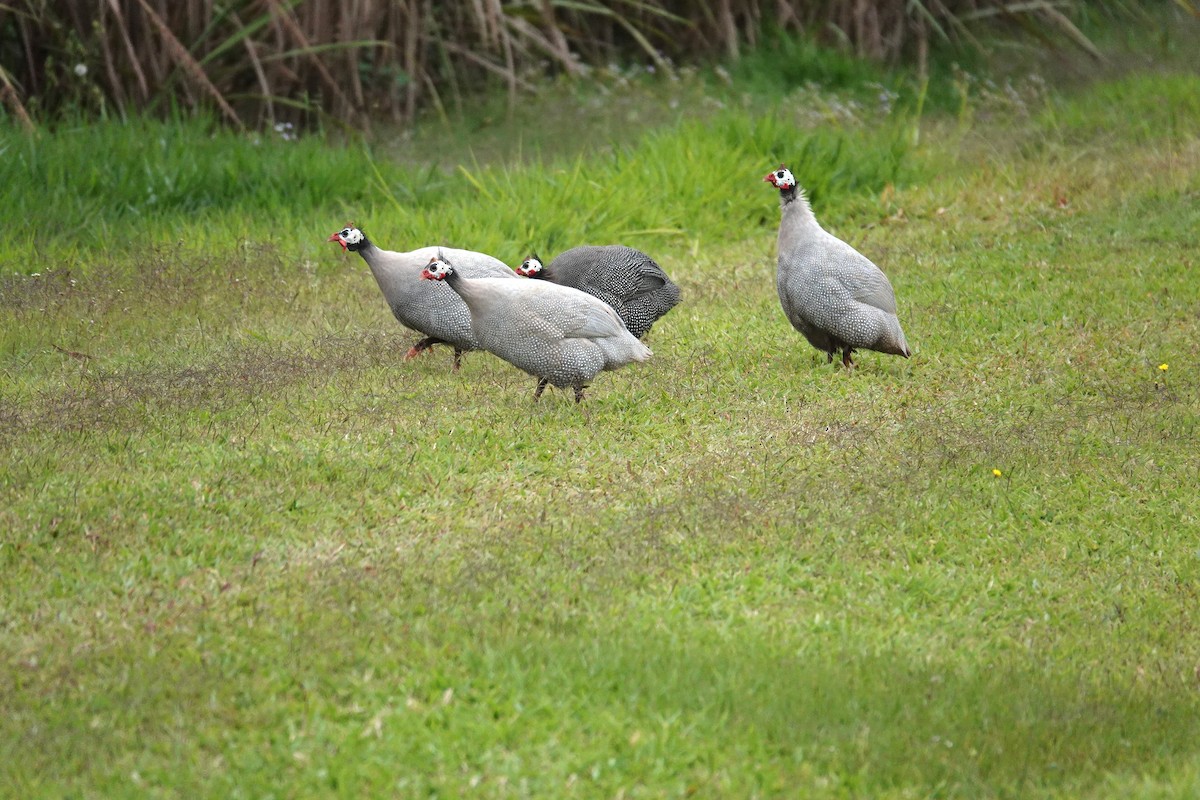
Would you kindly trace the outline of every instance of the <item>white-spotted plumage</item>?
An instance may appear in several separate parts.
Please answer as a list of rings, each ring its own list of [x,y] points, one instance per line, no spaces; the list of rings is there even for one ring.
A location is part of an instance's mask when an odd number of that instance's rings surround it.
[[[539,398],[547,383],[560,388],[573,387],[577,403],[583,398],[583,391],[600,372],[647,360],[653,353],[628,331],[617,313],[601,300],[578,290],[544,281],[471,278],[460,271],[446,250],[438,257],[431,260],[421,276],[432,281],[443,281],[460,296],[469,309],[477,340],[483,348],[539,379],[534,399]]]
[[[456,293],[441,285],[422,280],[421,275],[427,263],[441,251],[454,260],[467,277],[485,277],[517,281],[511,270],[503,262],[486,254],[453,248],[425,247],[406,252],[384,250],[374,245],[358,227],[349,225],[329,237],[329,241],[337,242],[346,250],[359,253],[368,265],[394,316],[401,324],[425,335],[407,353],[406,358],[411,358],[435,344],[445,344],[454,348],[454,369],[458,369],[462,352],[481,349],[472,329],[470,312]]]
[[[558,255],[547,265],[535,255],[525,260],[516,271],[522,276],[533,277],[581,290],[603,301],[615,310],[632,334],[639,339],[647,334],[654,323],[681,301],[681,291],[656,262],[643,252],[623,245],[585,245],[572,248]]]
[[[910,351],[898,319],[894,291],[886,276],[876,265],[848,244],[824,230],[817,221],[806,198],[789,169],[782,165],[763,178],[780,190],[781,218],[778,237],[777,289],[783,309],[789,321],[814,347],[827,353],[830,361],[839,350],[845,367],[853,367],[852,354],[855,349],[866,349],[909,357]]]

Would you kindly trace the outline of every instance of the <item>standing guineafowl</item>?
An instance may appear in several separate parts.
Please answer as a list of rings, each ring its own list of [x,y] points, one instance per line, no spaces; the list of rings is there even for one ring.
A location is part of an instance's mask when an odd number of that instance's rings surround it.
[[[888,279],[878,267],[852,247],[820,227],[803,192],[788,169],[782,165],[763,179],[779,189],[782,213],[778,237],[777,290],[785,313],[791,323],[816,348],[827,353],[830,363],[837,351],[841,350],[843,365],[853,367],[852,354],[855,349],[866,349],[909,357],[910,351],[896,314],[895,296]]]
[[[452,256],[466,276],[510,279],[519,284],[510,269],[502,262],[486,254],[464,250],[431,246],[407,252],[397,252],[382,249],[373,244],[359,228],[351,225],[329,237],[329,241],[338,243],[346,250],[359,253],[368,265],[396,319],[403,325],[425,335],[406,353],[405,360],[412,359],[435,344],[447,344],[454,348],[454,371],[459,370],[462,352],[481,349],[471,326],[470,312],[458,296],[445,288],[422,280],[421,275],[426,264],[440,251]]]
[[[680,301],[680,289],[649,256],[635,249],[620,245],[580,246],[563,252],[545,266],[535,254],[524,262],[516,271],[521,276],[539,278],[581,290],[604,301],[616,311],[632,334],[639,339],[649,332],[653,323],[663,316]]]
[[[465,277],[447,259],[445,251],[439,257],[431,259],[421,277],[433,281],[444,281],[467,305],[479,343],[483,348],[539,379],[533,400],[539,398],[548,383],[560,388],[573,387],[576,404],[583,399],[584,390],[600,371],[617,369],[632,362],[647,360],[653,353],[629,332],[611,307],[591,295],[549,282]]]

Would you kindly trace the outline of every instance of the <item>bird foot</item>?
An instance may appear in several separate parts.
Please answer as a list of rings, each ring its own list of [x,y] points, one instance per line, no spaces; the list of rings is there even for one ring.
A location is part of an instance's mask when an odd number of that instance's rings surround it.
[[[427,337],[420,340],[410,348],[404,357],[404,361],[408,361],[413,359],[436,344],[441,343],[441,340],[431,337]]]

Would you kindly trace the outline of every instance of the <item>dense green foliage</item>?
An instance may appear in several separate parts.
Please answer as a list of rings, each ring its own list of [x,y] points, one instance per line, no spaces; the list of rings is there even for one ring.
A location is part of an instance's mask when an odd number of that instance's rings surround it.
[[[778,98],[692,109],[623,145],[591,155],[539,154],[521,161],[417,169],[377,145],[251,139],[197,124],[134,123],[0,137],[0,202],[24,218],[0,233],[0,788],[20,797],[509,796],[1115,797],[1191,798],[1200,792],[1196,456],[1200,399],[1195,233],[1200,223],[1200,78],[1178,73],[1128,75],[1065,95],[1043,92],[1021,101],[975,94],[956,117],[914,117],[835,104],[801,86]],[[489,250],[512,263],[534,245],[546,256],[575,242],[620,239],[649,250],[682,285],[685,302],[653,329],[651,362],[600,377],[581,408],[556,391],[532,406],[533,380],[483,353],[452,375],[445,351],[402,363],[413,336],[397,328],[360,260],[323,241],[351,215],[395,250],[440,241]],[[824,224],[871,255],[893,279],[914,358],[861,354],[856,372],[829,365],[784,323],[772,282],[778,200],[760,176],[783,159],[810,188]]]

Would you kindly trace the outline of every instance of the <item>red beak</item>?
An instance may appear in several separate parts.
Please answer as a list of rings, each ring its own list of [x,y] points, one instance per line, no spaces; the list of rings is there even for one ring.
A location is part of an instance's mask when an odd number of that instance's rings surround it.
[[[329,237],[327,241],[332,242],[336,242],[340,244],[345,251],[347,246],[341,238],[340,233],[334,233]]]
[[[764,182],[770,182],[774,185],[774,171],[767,174],[763,179]]]

